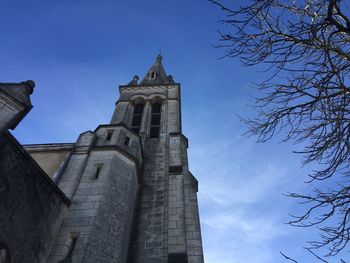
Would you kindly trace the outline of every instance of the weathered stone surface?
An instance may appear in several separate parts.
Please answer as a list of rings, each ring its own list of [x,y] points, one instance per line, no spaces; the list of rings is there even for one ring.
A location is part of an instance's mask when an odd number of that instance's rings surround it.
[[[18,83],[0,83],[0,134],[10,129],[14,129],[18,124],[32,108],[30,100],[30,95],[33,91],[35,84],[33,81],[27,80],[29,81]]]
[[[61,188],[72,200],[72,204],[64,215],[63,223],[54,243],[54,247],[47,262],[51,263],[69,259],[76,263],[81,262],[86,263],[91,262],[126,262],[131,226],[138,187],[138,181],[140,170],[139,163],[142,163],[142,157],[141,146],[139,138],[123,125],[101,125],[95,131],[81,134],[73,149],[69,162],[58,183]],[[73,235],[78,236],[74,250],[69,254],[70,241]],[[126,136],[129,136],[129,145],[124,144]],[[105,136],[110,132],[111,136]]]
[[[111,122],[116,123],[120,120],[126,121],[127,125],[131,125],[133,113],[133,105],[140,102],[145,104],[140,130],[142,141],[144,157],[143,164],[144,168],[141,180],[141,186],[133,226],[133,236],[129,251],[128,263],[159,262],[183,262],[202,263],[203,261],[198,213],[187,211],[187,205],[197,205],[196,200],[197,185],[193,186],[195,181],[188,170],[187,151],[188,142],[181,132],[180,95],[180,85],[173,83],[167,83],[147,85],[143,81],[142,85],[120,86],[121,95]],[[160,133],[159,138],[149,138],[150,132],[152,103],[162,103]],[[191,256],[187,256],[187,250],[191,250]],[[150,75],[153,69],[151,67]]]
[[[155,140],[151,142],[144,142],[144,166],[143,175],[141,181],[141,188],[138,200],[139,204],[134,223],[134,237],[131,244],[129,254],[129,262],[135,262],[164,262],[166,247],[165,241],[166,239],[165,213],[166,209],[165,194],[166,181],[165,160],[165,143],[161,141]]]
[[[4,243],[8,247],[11,259],[13,263],[22,263],[45,262],[53,242],[63,218],[62,214],[69,202],[43,171],[39,167],[11,135],[4,134],[0,136],[0,229],[0,243]]]
[[[203,256],[196,191],[198,190],[197,181],[188,170],[187,150],[188,142],[181,130],[180,85],[175,83],[170,75],[166,76],[159,56],[139,86],[136,79],[125,86],[120,86],[120,97],[110,124],[97,126],[96,130],[82,133],[74,144],[31,145],[25,147],[57,184],[61,191],[50,181],[40,181],[29,167],[33,165],[43,173],[34,161],[30,164],[31,157],[23,158],[5,143],[5,151],[12,153],[2,156],[6,162],[1,164],[5,172],[0,169],[0,197],[9,199],[0,208],[5,212],[0,221],[0,246],[4,239],[11,252],[23,241],[25,245],[19,249],[20,261],[13,262],[40,262],[55,263],[62,262],[85,263],[113,262],[124,263],[203,263]],[[17,191],[11,191],[5,187],[15,188],[17,183],[27,200],[22,200]],[[144,104],[142,112],[134,115],[135,107],[140,103]],[[66,209],[63,202],[68,197],[72,204]],[[18,229],[10,230],[13,223],[8,221],[13,219]],[[12,240],[8,238],[14,233],[19,236]],[[12,212],[9,205],[16,207]],[[17,212],[17,205],[22,210]],[[29,239],[25,240],[26,235],[30,235]],[[30,251],[28,259],[26,252]]]

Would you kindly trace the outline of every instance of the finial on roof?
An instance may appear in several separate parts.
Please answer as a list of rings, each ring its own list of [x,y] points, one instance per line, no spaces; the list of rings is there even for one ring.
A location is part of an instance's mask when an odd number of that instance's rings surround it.
[[[133,86],[138,85],[138,83],[139,77],[136,75],[135,74],[133,78],[128,84],[128,86]]]
[[[161,49],[160,52],[157,57],[156,60],[158,63],[161,63],[162,61]]]
[[[175,83],[173,79],[173,76],[169,74],[168,77],[168,81],[171,83]]]
[[[28,80],[24,82],[21,82],[22,85],[23,83],[26,87],[25,94],[27,95],[31,95],[33,92],[33,90],[35,86],[35,82],[32,80]]]

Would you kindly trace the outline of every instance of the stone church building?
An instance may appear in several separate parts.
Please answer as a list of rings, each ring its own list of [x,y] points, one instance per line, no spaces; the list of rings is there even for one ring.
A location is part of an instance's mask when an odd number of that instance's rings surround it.
[[[19,83],[0,83],[0,263],[56,263],[60,262],[87,263],[204,263],[197,200],[198,182],[189,170],[187,152],[188,140],[182,133],[180,84],[175,82],[171,75],[166,74],[162,64],[162,58],[160,54],[141,82],[136,75],[130,83],[119,86],[120,96],[109,124],[101,124],[94,130],[81,133],[75,143],[20,145],[7,129],[14,129],[31,109],[30,95],[33,91],[34,82],[30,81]]]

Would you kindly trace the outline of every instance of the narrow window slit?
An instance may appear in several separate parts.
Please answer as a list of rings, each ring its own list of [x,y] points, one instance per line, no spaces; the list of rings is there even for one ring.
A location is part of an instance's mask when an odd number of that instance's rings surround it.
[[[111,140],[113,132],[114,131],[107,131],[106,141],[107,139],[108,141]]]
[[[69,249],[67,255],[67,259],[71,259],[74,251],[74,249],[76,246],[77,241],[79,236],[78,234],[71,234],[70,241]]]
[[[4,244],[0,244],[0,263],[9,263],[11,262],[8,248]]]
[[[130,141],[130,139],[127,135],[125,138],[124,144],[128,146]]]
[[[135,105],[133,118],[131,126],[131,128],[134,132],[138,134],[140,131],[141,124],[144,107],[144,104],[140,103],[139,103]]]
[[[150,134],[150,138],[159,138],[160,131],[161,113],[161,103],[154,103],[152,106],[151,123]]]
[[[96,168],[94,178],[97,179],[99,178],[97,177],[99,177],[102,166],[102,164],[101,166],[100,164],[96,166]]]

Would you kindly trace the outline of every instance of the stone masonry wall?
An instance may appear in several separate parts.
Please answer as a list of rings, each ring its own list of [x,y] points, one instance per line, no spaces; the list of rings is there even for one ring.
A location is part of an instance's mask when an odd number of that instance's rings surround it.
[[[139,138],[122,125],[101,125],[93,132],[86,132],[80,135],[74,148],[68,164],[59,181],[59,185],[65,193],[71,197],[72,204],[64,215],[64,220],[47,263],[56,263],[61,261],[79,263],[125,262],[126,260],[134,208],[138,187],[139,165],[142,161],[142,157]],[[130,136],[127,145],[125,141],[126,136]]]
[[[204,263],[202,246],[201,231],[200,226],[198,205],[197,196],[197,187],[196,183],[197,183],[190,173],[188,172],[185,178],[185,188],[184,192],[185,196],[185,215],[186,233],[187,247],[188,263]]]
[[[136,172],[128,162],[119,156],[113,154],[108,169],[105,173],[106,178],[103,179],[105,182],[103,186],[103,196],[101,200],[98,204],[98,210],[87,241],[86,252],[83,262],[89,263],[102,262],[108,263],[113,262],[126,262],[127,252],[131,230],[131,226],[137,190]]]
[[[63,194],[51,181],[48,177],[12,136],[8,135],[0,135],[0,212],[0,243],[5,244],[9,249],[11,263],[37,263],[46,262],[53,241],[58,231],[63,219],[63,213],[70,201]]]
[[[112,124],[122,121],[128,125],[132,123],[133,105],[139,102],[144,103],[144,108],[140,130],[144,155],[144,167],[140,183],[140,191],[137,199],[138,203],[133,223],[133,235],[129,251],[128,263],[203,263],[203,256],[201,242],[196,192],[197,188],[197,181],[190,173],[188,169],[187,152],[187,139],[181,134],[180,87],[177,83],[172,85],[134,86],[120,86],[121,95],[111,121]],[[160,133],[159,138],[149,138],[150,132],[152,103],[162,102]]]
[[[134,236],[130,248],[128,262],[137,263],[158,263],[165,262],[167,255],[167,243],[166,210],[166,176],[165,155],[166,146],[164,142],[157,139],[144,142],[144,166],[143,175],[141,181],[141,187],[138,199],[138,207],[134,222]]]
[[[53,178],[56,173],[60,170],[62,164],[71,150],[75,144],[66,144],[60,143],[62,144],[32,145],[25,145],[23,146],[25,149],[31,156],[40,166],[46,173],[49,177]]]

